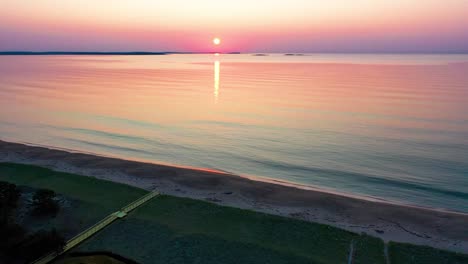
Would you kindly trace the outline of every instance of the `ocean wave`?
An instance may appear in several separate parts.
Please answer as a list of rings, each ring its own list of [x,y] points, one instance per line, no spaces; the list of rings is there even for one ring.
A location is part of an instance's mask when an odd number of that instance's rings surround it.
[[[341,178],[347,182],[351,182],[356,185],[357,184],[377,185],[389,187],[394,187],[397,189],[416,190],[423,191],[427,193],[433,193],[464,199],[468,199],[468,192],[457,191],[445,189],[418,182],[403,181],[400,177],[389,178],[374,174],[361,173],[339,170],[321,168],[298,165],[270,160],[262,160],[254,158],[249,158],[245,156],[238,156],[237,159],[243,159],[250,163],[257,163],[269,168],[271,170],[286,172],[289,174],[293,174],[295,172],[301,172],[297,175],[309,175],[312,177],[316,176],[327,177],[333,177],[334,179]]]

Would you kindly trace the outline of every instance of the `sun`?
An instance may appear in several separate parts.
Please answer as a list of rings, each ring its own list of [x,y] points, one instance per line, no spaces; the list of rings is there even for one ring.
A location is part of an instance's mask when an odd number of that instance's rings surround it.
[[[213,39],[213,44],[216,45],[220,45],[221,41],[221,39],[216,37],[216,38]]]

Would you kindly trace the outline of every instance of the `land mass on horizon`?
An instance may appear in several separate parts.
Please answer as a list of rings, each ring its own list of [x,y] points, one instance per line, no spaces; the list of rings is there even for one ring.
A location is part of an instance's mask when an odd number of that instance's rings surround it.
[[[141,51],[119,52],[111,52],[89,51],[0,51],[0,55],[159,55],[182,54],[213,54],[218,52],[153,52]],[[221,52],[227,54],[242,54],[239,52]]]

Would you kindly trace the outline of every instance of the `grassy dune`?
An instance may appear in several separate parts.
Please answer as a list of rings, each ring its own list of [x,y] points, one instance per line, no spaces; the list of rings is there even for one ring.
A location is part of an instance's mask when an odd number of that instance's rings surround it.
[[[94,256],[70,257],[65,259],[58,260],[54,263],[57,264],[88,264],[88,263],[92,264],[96,263],[103,264],[127,264],[123,262],[104,255],[96,255]]]
[[[449,252],[428,247],[418,246],[402,243],[398,243],[390,242],[389,245],[390,259],[391,263],[412,264],[424,264],[428,263],[447,264],[463,264],[468,263],[468,256],[466,255]]]
[[[385,263],[384,244],[380,239],[353,233],[329,226],[307,222],[212,204],[206,202],[168,196],[160,196],[141,207],[122,220],[116,222],[78,247],[75,251],[110,251],[141,263],[321,263],[326,264],[347,263],[351,243],[354,243],[354,263]],[[48,188],[83,202],[91,210],[80,210],[75,217],[87,217],[91,214],[106,214],[114,211],[148,192],[147,191],[129,186],[82,176],[57,172],[34,166],[5,163],[0,163],[0,180],[36,188]],[[468,256],[422,247],[392,243],[389,252],[392,263],[468,263]],[[414,262],[414,256],[419,259],[429,254],[436,261]]]
[[[366,249],[365,259],[361,263],[384,263],[383,252],[383,243],[377,239],[362,236],[328,226],[300,221],[243,210],[219,206],[204,202],[167,196],[163,196],[152,201],[132,214],[128,218],[113,225],[80,247],[84,250],[116,250],[120,253],[143,263],[153,263],[154,259],[158,259],[163,263],[346,263],[351,241],[360,241],[365,237],[365,242],[372,250]],[[132,241],[134,247],[128,247],[128,241]]]

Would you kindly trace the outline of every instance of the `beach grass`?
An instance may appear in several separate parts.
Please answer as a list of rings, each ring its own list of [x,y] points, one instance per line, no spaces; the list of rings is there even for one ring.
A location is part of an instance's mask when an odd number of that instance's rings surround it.
[[[192,250],[205,256],[211,256],[211,259],[204,259],[204,263],[238,263],[240,257],[250,256],[243,259],[243,263],[254,263],[255,259],[266,259],[270,263],[287,263],[293,260],[298,263],[340,263],[347,258],[350,242],[358,235],[328,226],[301,221],[244,210],[216,205],[206,202],[168,196],[161,196],[145,205],[116,227],[104,231],[96,240],[104,240],[98,242],[99,246],[106,244],[113,237],[124,237],[126,232],[137,234],[146,233],[138,226],[151,226],[151,229],[159,231],[144,238],[134,237],[136,243],[140,243],[139,249],[163,233],[167,234],[166,242],[160,247],[173,249],[169,256],[164,251],[157,259],[164,259],[163,263],[173,263],[170,259],[175,256],[173,252],[179,252],[178,256],[193,255]],[[92,240],[88,245],[88,250],[94,249]],[[208,249],[220,248],[210,253],[203,250]],[[150,260],[143,259],[145,254],[141,254],[142,261],[150,263]],[[176,247],[180,243],[189,245],[185,247]],[[179,263],[188,263],[185,259]],[[220,255],[218,251],[226,251]]]
[[[354,252],[353,264],[376,263],[386,263],[386,259],[383,248],[384,248],[384,243],[381,239],[366,235],[363,234],[357,238],[354,244],[355,254]]]
[[[53,263],[56,264],[82,264],[88,263],[109,264],[125,264],[127,263],[112,258],[108,256],[102,255],[97,255],[93,256],[87,256],[71,257],[59,260]]]
[[[391,263],[412,264],[464,264],[468,263],[468,255],[454,253],[448,251],[435,249],[430,247],[419,246],[403,243],[389,242],[389,254]]]
[[[41,220],[39,226],[51,228],[53,227],[62,232],[69,239],[80,232],[77,230],[83,230],[110,214],[118,210],[123,206],[133,201],[148,192],[145,190],[122,184],[99,180],[95,178],[53,171],[42,167],[9,163],[0,163],[0,181],[6,181],[20,186],[24,186],[36,189],[46,188],[52,190],[73,202],[73,207],[61,210],[55,219],[47,220],[47,226]],[[36,230],[37,226],[27,226],[28,230]],[[73,219],[77,220],[72,223],[68,222]]]
[[[35,188],[46,188],[76,199],[106,207],[112,210],[117,209],[130,202],[147,193],[145,190],[122,184],[104,181],[91,177],[85,177],[78,175],[53,171],[42,167],[18,164],[10,163],[0,163],[0,180],[7,181],[19,185],[29,186]]]
[[[354,244],[353,263],[386,263],[384,253],[384,244],[382,240],[370,236],[357,234],[326,225],[319,224],[218,205],[198,200],[163,195],[154,199],[105,229],[76,248],[75,251],[108,251],[142,263],[319,263],[327,264],[347,263],[350,249],[350,243]],[[114,211],[145,194],[145,190],[121,184],[73,174],[57,172],[36,166],[7,163],[0,163],[0,180],[35,188],[47,188],[83,202],[82,209],[74,217],[80,218],[95,214],[109,213]],[[413,256],[429,251],[436,258],[454,260],[463,262],[439,262],[443,263],[467,263],[466,256],[424,247],[393,243],[389,248],[391,263],[416,263],[411,261]],[[86,210],[86,204],[91,210]]]

